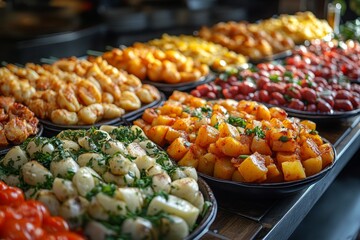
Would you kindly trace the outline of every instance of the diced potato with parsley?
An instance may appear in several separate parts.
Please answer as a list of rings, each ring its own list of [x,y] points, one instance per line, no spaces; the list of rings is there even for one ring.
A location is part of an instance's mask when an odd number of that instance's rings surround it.
[[[178,161],[183,158],[185,154],[189,151],[190,143],[188,142],[183,138],[179,137],[172,142],[167,149],[167,153],[168,153],[170,157],[177,161]]]
[[[321,154],[322,162],[322,167],[324,168],[332,163],[333,163],[335,156],[334,152],[330,144],[328,143],[322,144],[324,145],[319,146],[319,150]]]
[[[308,139],[301,145],[300,150],[300,155],[302,159],[314,158],[320,155],[320,151],[318,147],[315,142],[311,139]]]
[[[321,156],[317,156],[317,157],[307,159],[304,161],[302,161],[302,164],[305,170],[306,176],[310,176],[319,173],[322,169],[322,160]]]
[[[214,177],[222,179],[230,180],[231,179],[233,174],[236,169],[231,162],[229,158],[224,157],[222,158],[217,158],[214,167]]]
[[[265,165],[265,159],[258,153],[254,153],[248,157],[242,162],[238,168],[238,170],[241,174],[246,182],[262,182],[266,180],[267,176],[268,169]]]
[[[282,168],[282,171],[284,176],[284,180],[287,181],[294,181],[299,180],[307,178],[306,177],[305,171],[302,164],[300,160],[295,160],[297,161],[288,162],[284,162],[281,164]]]
[[[198,133],[195,141],[195,145],[196,144],[202,147],[206,147],[210,144],[216,142],[219,136],[219,131],[215,128],[211,126],[207,125],[203,125],[199,128]]]
[[[169,128],[169,126],[160,125],[158,126],[154,126],[149,129],[146,133],[150,140],[151,140],[157,144],[161,146],[164,146],[166,142],[165,140],[165,136]]]
[[[209,152],[199,158],[199,160],[197,170],[200,172],[212,176],[214,172],[215,163],[217,158],[215,154]]]

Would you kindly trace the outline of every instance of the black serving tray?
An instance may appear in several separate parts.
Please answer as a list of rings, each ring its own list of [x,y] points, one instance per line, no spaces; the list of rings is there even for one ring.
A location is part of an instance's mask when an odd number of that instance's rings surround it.
[[[245,199],[276,199],[284,197],[289,195],[294,194],[306,188],[319,181],[329,173],[337,161],[337,155],[335,149],[332,144],[332,148],[334,152],[334,162],[330,165],[325,168],[320,172],[314,175],[305,178],[305,179],[287,182],[269,183],[251,183],[237,182],[229,180],[224,180],[217,178],[198,172],[199,175],[206,180],[210,187],[214,190],[215,194],[218,192],[225,192],[229,193],[234,194],[238,197],[241,197]],[[329,143],[329,141],[323,138],[324,142]]]

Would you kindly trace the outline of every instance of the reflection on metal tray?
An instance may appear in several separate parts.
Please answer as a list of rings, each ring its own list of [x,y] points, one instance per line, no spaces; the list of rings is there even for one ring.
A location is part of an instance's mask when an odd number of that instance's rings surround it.
[[[29,136],[29,138],[36,136],[38,137],[42,135],[44,129],[42,124],[40,122],[37,127],[38,130],[36,135]],[[0,146],[0,156],[3,155],[5,155],[11,148],[15,146],[16,145],[9,145],[9,146],[1,148]]]
[[[70,129],[88,129],[92,127],[99,127],[102,125],[119,125],[122,120],[125,119],[132,118],[133,116],[137,116],[138,114],[142,114],[143,111],[148,108],[157,106],[159,104],[165,99],[164,93],[160,93],[161,97],[157,100],[149,104],[145,105],[138,109],[134,111],[126,113],[121,117],[113,119],[105,120],[94,123],[96,124],[88,125],[64,125],[56,124],[48,120],[43,120],[41,119],[40,121],[44,126],[45,129],[48,130],[55,132],[59,132],[63,130]]]
[[[326,176],[336,163],[337,161],[337,156],[335,148],[331,145],[334,152],[334,162],[328,166],[318,173],[301,180],[287,182],[269,183],[251,183],[237,182],[228,180],[224,180],[210,176],[205,174],[199,173],[200,176],[206,180],[210,187],[214,190],[215,194],[219,191],[233,193],[242,198],[247,199],[276,199],[296,193],[306,188],[322,179],[325,175]],[[323,138],[324,143],[329,143],[329,141]]]

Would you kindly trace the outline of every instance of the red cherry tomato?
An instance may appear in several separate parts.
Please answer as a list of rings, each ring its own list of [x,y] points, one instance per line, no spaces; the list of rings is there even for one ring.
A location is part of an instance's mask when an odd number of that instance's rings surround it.
[[[277,101],[280,105],[284,105],[286,102],[285,98],[284,97],[281,93],[277,92],[272,92],[271,95],[272,98],[276,100],[277,100]]]
[[[342,99],[335,99],[334,109],[336,110],[343,111],[351,111],[353,110],[353,106],[350,100]]]
[[[331,112],[332,110],[332,108],[329,103],[328,103],[323,99],[319,98],[321,99],[318,99],[317,104],[317,109],[321,112]]]
[[[352,96],[353,95],[349,92],[351,91],[343,90],[339,90],[336,92],[335,99],[345,99],[350,100]]]
[[[302,98],[308,102],[309,103],[316,103],[317,95],[315,91],[316,90],[314,90],[306,87],[301,90],[301,92]]]
[[[27,240],[40,239],[44,239],[45,233],[45,231],[41,228],[34,225],[26,219],[7,219],[3,225],[3,227],[0,233],[0,237],[10,240]]]
[[[259,95],[260,101],[267,103],[265,102],[269,102],[270,98],[269,93],[265,90],[261,90],[259,91]]]
[[[291,99],[291,100],[288,106],[290,108],[298,110],[304,110],[304,103],[298,99]]]
[[[47,236],[47,240],[82,240],[85,238],[83,238],[78,235],[74,233],[68,232],[60,232],[56,233],[53,233]]]
[[[59,217],[53,216],[55,217],[50,217],[50,216],[46,218],[45,217],[43,224],[43,228],[49,233],[53,233],[67,231],[69,230],[68,223],[67,225],[66,221]]]
[[[0,205],[8,205],[12,206],[13,205],[17,205],[21,204],[24,200],[24,195],[20,189],[11,187],[4,190],[0,191]]]

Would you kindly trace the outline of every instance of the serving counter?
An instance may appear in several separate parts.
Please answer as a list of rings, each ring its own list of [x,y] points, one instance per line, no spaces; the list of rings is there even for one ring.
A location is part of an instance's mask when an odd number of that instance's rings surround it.
[[[298,193],[279,199],[249,199],[245,196],[237,196],[233,194],[219,192],[215,192],[219,207],[217,217],[207,233],[200,239],[286,239],[290,237],[293,232],[334,180],[344,167],[350,160],[360,147],[360,116],[356,116],[351,118],[338,120],[322,120],[316,124],[319,134],[330,141],[335,147],[337,154],[337,160],[334,166],[326,176],[316,183]]]

